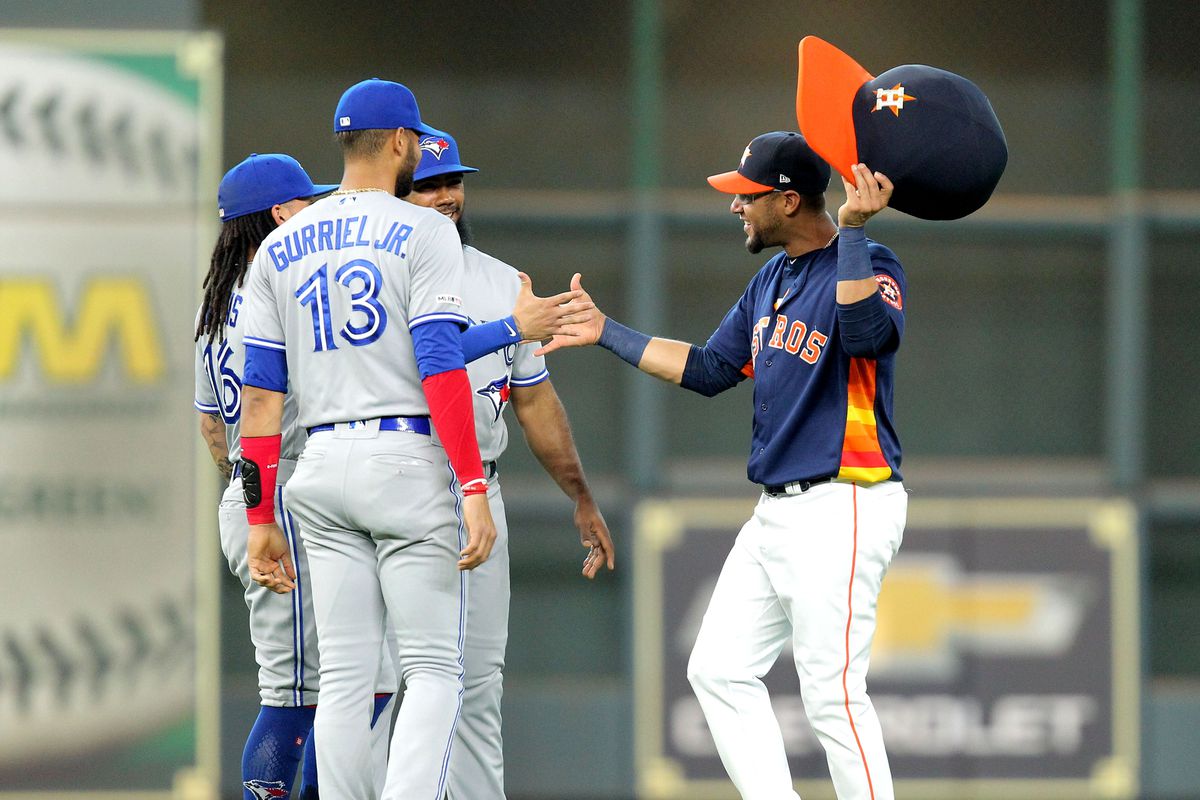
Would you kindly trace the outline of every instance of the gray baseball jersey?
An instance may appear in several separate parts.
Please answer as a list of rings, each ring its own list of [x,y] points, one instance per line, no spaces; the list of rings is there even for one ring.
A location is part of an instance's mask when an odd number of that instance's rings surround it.
[[[548,379],[544,357],[532,355],[539,345],[530,343],[509,346],[479,358],[467,365],[473,391],[476,432],[482,459],[489,462],[498,459],[507,446],[508,432],[502,415],[510,396],[510,387],[534,385]],[[470,246],[463,247],[466,290],[464,306],[472,324],[488,322],[510,316],[520,288],[520,281],[516,270],[507,264]]]
[[[244,358],[242,311],[244,296],[241,291],[234,291],[231,296],[222,337],[210,342],[207,336],[203,336],[196,342],[195,361],[195,388],[194,407],[200,412],[219,416],[224,424],[229,460],[234,463],[240,456],[240,415]],[[285,398],[282,425],[281,457],[294,461],[302,451],[306,433],[298,424],[295,400],[289,393]]]
[[[444,450],[432,437],[409,430],[387,430],[381,418],[429,415],[410,332],[420,324],[445,320],[464,324],[462,247],[452,221],[435,211],[411,205],[386,193],[371,190],[329,196],[290,218],[262,242],[248,277],[246,345],[267,388],[281,385],[283,360],[303,427],[333,425],[310,436],[283,499],[299,522],[311,571],[313,606],[321,648],[321,696],[314,727],[322,793],[332,797],[442,797],[463,689],[463,646],[470,575],[455,568],[466,538],[457,483]],[[396,662],[407,688],[393,735],[386,782],[380,794],[370,767],[369,699],[378,668],[371,657],[389,639],[396,642]]]
[[[303,210],[264,240],[251,267],[246,286],[248,318],[245,343],[286,353],[288,376],[297,398],[299,423],[307,428],[322,424],[396,416],[422,416],[430,414],[419,376],[410,331],[415,326],[440,319],[466,323],[462,305],[462,248],[452,221],[435,211],[410,204],[379,190],[326,197]]]

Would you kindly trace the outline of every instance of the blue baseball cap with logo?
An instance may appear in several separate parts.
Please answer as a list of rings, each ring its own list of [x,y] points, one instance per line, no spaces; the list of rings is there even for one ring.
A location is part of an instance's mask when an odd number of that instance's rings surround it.
[[[436,129],[422,123],[416,99],[411,90],[401,84],[376,78],[372,78],[353,85],[344,92],[336,108],[334,119],[334,132],[358,130],[391,130],[402,128],[413,130],[419,135],[431,135],[439,133]]]
[[[225,174],[218,188],[218,216],[225,221],[267,209],[300,198],[308,198],[327,193],[337,188],[336,184],[314,184],[309,176],[295,159],[285,154],[252,154]]]
[[[796,108],[799,125],[811,147],[852,183],[851,165],[861,162],[889,177],[895,188],[889,206],[919,218],[934,220],[959,219],[982,207],[994,191],[1007,165],[1008,151],[1004,133],[987,97],[975,84],[960,75],[925,65],[902,65],[873,76],[848,55],[818,37],[808,36],[801,41]]]
[[[456,140],[448,133],[441,131],[434,131],[433,133],[421,136],[419,140],[419,148],[421,152],[421,158],[413,176],[414,182],[445,174],[478,172],[478,169],[463,165]]]

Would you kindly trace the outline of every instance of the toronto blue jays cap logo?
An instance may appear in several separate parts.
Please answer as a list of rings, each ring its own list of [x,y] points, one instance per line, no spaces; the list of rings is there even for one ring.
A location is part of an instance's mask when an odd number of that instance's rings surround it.
[[[443,136],[428,136],[421,139],[419,145],[419,150],[432,154],[436,159],[440,160],[442,156],[450,147],[450,143]]]

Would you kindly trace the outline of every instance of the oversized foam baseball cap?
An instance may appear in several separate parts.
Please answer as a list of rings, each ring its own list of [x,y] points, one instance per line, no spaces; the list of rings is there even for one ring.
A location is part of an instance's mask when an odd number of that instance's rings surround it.
[[[810,35],[799,43],[799,68],[796,104],[798,124],[811,147],[852,183],[851,165],[860,163],[887,176],[895,187],[889,206],[919,218],[935,220],[959,219],[982,207],[993,193],[1007,164],[1008,150],[1003,131],[988,99],[976,85],[962,76],[926,65],[905,65],[890,69],[876,77],[835,46]]]
[[[403,128],[412,130],[421,135],[431,135],[439,131],[422,123],[415,95],[405,85],[372,77],[348,88],[343,94],[336,109],[334,119],[334,132],[375,129],[388,130]]]
[[[285,154],[252,154],[225,174],[218,187],[218,216],[224,221],[271,208],[295,199],[311,197],[329,192],[337,188],[337,184],[314,184],[308,174],[294,158]]]
[[[463,165],[456,140],[450,134],[443,131],[437,131],[419,138],[419,148],[421,152],[421,158],[413,176],[414,182],[444,174],[479,172],[476,168]]]
[[[708,182],[719,191],[731,194],[751,194],[775,189],[796,191],[801,194],[821,194],[827,188],[831,174],[829,165],[811,148],[800,133],[784,131],[773,131],[754,138],[745,149],[737,169],[708,177]]]

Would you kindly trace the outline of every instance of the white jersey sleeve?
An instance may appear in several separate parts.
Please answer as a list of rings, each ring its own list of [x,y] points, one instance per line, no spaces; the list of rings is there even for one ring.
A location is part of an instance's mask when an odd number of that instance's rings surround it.
[[[270,278],[270,270],[261,248],[251,264],[244,282],[246,322],[242,343],[279,351],[284,351],[284,333],[280,310]]]
[[[545,380],[550,376],[543,356],[533,355],[540,345],[536,343],[525,343],[518,345],[513,365],[511,382],[513,386],[532,386]]]
[[[510,345],[479,358],[467,365],[468,373],[473,391],[476,432],[482,459],[486,461],[496,460],[507,449],[508,433],[503,413],[508,404],[513,386],[532,385],[548,378],[543,358],[531,355],[537,344],[524,345]],[[520,289],[520,281],[516,270],[507,264],[470,246],[463,248],[466,282],[465,307],[473,325],[510,317]]]
[[[219,414],[220,410],[214,389],[206,368],[205,351],[209,344],[207,335],[200,338],[195,344],[195,375],[194,406],[198,412],[209,414]]]
[[[447,225],[429,226],[427,235],[414,241],[411,253],[408,307],[408,326],[410,330],[424,323],[435,321],[451,321],[465,328],[468,322],[463,306],[463,260],[461,243],[454,225],[447,220]]]

